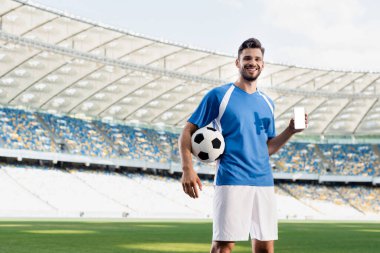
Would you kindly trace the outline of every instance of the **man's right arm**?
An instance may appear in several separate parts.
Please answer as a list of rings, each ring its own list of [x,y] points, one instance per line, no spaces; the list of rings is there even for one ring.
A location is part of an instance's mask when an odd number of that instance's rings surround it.
[[[200,180],[198,176],[193,167],[192,161],[191,144],[191,136],[198,128],[197,126],[189,122],[187,122],[185,126],[179,139],[179,143],[178,143],[183,173],[182,176],[182,184],[184,192],[193,198],[198,198],[199,194],[197,186],[202,190],[202,185]]]

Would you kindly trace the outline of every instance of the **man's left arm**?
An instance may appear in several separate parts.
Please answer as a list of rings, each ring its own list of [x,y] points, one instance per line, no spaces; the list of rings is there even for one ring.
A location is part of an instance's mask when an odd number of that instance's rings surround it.
[[[277,152],[292,136],[296,133],[303,131],[305,129],[295,129],[294,126],[294,119],[291,119],[289,125],[282,133],[271,139],[267,141],[267,143],[269,155],[271,155]],[[305,122],[307,128],[308,120],[308,116],[309,115],[305,114]]]

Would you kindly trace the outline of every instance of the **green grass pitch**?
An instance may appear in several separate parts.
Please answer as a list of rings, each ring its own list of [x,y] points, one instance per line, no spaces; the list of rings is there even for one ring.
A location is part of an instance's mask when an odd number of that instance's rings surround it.
[[[0,253],[120,253],[124,252],[133,253],[161,253],[165,252],[192,253],[209,252],[212,227],[212,223],[208,221],[126,221],[101,220],[0,220]],[[380,253],[380,223],[344,222],[279,222],[279,240],[275,244],[276,252],[288,253]],[[250,241],[236,243],[235,252],[250,252]]]

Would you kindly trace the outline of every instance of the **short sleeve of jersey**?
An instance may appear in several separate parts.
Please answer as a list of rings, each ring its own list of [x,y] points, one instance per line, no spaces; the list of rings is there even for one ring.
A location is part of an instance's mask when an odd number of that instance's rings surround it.
[[[218,117],[219,111],[219,106],[220,104],[217,96],[215,88],[214,90],[209,91],[202,100],[198,107],[197,107],[195,111],[189,119],[188,122],[195,124],[197,127],[201,128],[206,126]]]

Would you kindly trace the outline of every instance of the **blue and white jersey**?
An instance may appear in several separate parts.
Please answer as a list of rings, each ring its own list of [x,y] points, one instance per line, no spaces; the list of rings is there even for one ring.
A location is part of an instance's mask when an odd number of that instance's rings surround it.
[[[206,94],[198,107],[188,121],[201,128],[212,123],[215,128],[221,132],[225,140],[225,149],[224,153],[218,162],[215,180],[215,185],[239,185],[262,186],[273,186],[274,184],[272,172],[269,160],[267,141],[276,135],[275,131],[274,116],[273,112],[274,108],[273,101],[260,91],[250,94],[238,87],[233,82],[225,85],[215,88]]]

